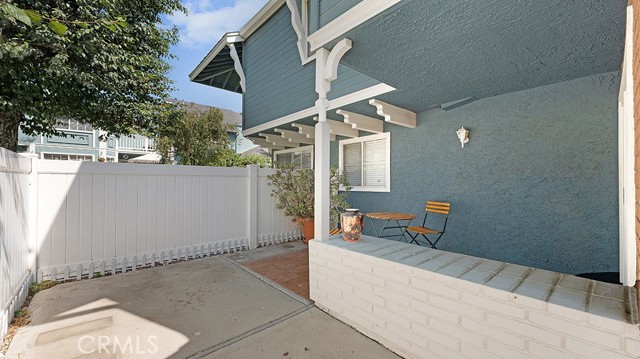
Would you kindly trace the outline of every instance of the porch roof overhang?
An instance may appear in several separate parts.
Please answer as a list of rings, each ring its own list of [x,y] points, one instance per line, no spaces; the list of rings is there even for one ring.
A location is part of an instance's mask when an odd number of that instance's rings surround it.
[[[389,122],[378,112],[375,105],[371,104],[371,100],[384,101],[393,91],[376,96],[335,107],[327,111],[327,118],[330,125],[330,140],[333,141],[370,135],[391,130],[389,125],[410,127],[414,126],[396,123],[394,114]],[[286,121],[263,124],[259,129],[255,128],[244,131],[245,137],[257,144],[268,149],[280,150],[316,144],[314,136],[314,127],[317,123],[317,112],[290,118]],[[368,124],[357,123],[350,116],[364,117]],[[292,130],[296,135],[289,134]],[[369,125],[373,121],[373,126]],[[305,138],[299,136],[307,136]]]
[[[189,75],[191,81],[218,88],[238,93],[242,93],[243,89],[243,75],[240,65],[242,61],[243,45],[244,39],[240,36],[238,32],[231,32],[224,35],[193,71]]]
[[[385,95],[387,102],[417,112],[471,98],[484,98],[602,73],[619,70],[623,53],[626,0],[549,1],[545,2],[493,1],[460,2],[441,0],[404,0],[375,17],[347,32],[325,46],[330,49],[339,39],[347,38],[353,41],[352,49],[344,55],[341,62],[352,68],[396,88],[395,92]]]

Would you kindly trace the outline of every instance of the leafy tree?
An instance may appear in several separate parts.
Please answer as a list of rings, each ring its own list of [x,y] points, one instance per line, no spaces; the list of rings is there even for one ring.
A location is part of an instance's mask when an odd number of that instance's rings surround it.
[[[214,108],[203,110],[189,109],[188,107],[179,109],[177,116],[164,122],[157,130],[160,134],[156,139],[156,150],[161,154],[164,163],[170,162],[174,158],[182,165],[218,166],[230,150],[230,140],[228,134],[234,127],[224,122],[222,112]]]
[[[235,167],[245,167],[251,164],[257,164],[262,168],[266,168],[270,167],[272,163],[271,158],[264,155],[255,153],[250,153],[252,154],[239,155],[238,165]]]
[[[254,164],[258,165],[262,168],[267,168],[272,166],[271,158],[260,154],[254,153],[243,155],[235,153],[233,150],[229,149],[229,150],[224,152],[215,163],[216,166],[227,167],[245,167]]]
[[[295,165],[290,163],[283,163],[278,165],[275,173],[267,177],[269,184],[272,188],[271,196],[277,198],[276,208],[283,210],[286,216],[290,217],[294,221],[299,218],[309,219],[314,217],[314,184],[315,178],[313,169],[297,169]],[[348,208],[348,204],[347,199],[352,188],[344,175],[340,174],[336,167],[330,168],[330,222],[333,228],[339,222],[340,208]]]
[[[179,0],[15,0],[11,1],[0,0],[0,147],[16,150],[18,126],[27,134],[56,134],[55,126],[57,119],[63,116],[85,122],[114,134],[128,134],[134,131],[145,131],[172,112],[172,107],[163,101],[172,85],[166,74],[169,68],[167,59],[172,57],[168,49],[178,41],[177,29],[163,27],[160,15],[184,10]],[[20,11],[28,15],[26,19]]]

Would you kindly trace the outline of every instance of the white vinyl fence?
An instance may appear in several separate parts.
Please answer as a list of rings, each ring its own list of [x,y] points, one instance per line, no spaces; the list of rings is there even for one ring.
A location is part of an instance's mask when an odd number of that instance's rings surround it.
[[[29,193],[29,185],[31,169],[31,159],[20,156],[4,149],[0,148],[0,306],[0,339],[5,334],[14,312],[20,308],[27,294],[32,278],[30,270],[33,266],[34,250],[30,244],[29,222],[31,219],[29,209],[31,197]]]
[[[153,265],[223,253],[299,239],[300,233],[296,225],[275,207],[266,176],[274,171],[251,166],[244,168],[228,168],[59,161],[38,160],[37,279],[62,280],[125,272]]]

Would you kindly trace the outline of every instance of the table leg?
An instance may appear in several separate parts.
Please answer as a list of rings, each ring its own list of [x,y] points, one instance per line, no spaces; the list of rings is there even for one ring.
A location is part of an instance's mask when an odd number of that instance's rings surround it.
[[[375,235],[377,236],[375,237],[379,237],[379,234],[375,225],[375,220],[372,218],[370,218],[371,226],[373,227]]]
[[[405,235],[407,231],[407,227],[409,226],[412,221],[413,220],[408,220],[408,223],[401,229],[402,233],[402,239],[403,243],[405,238],[406,239]],[[398,226],[400,226],[399,222],[397,221],[398,222]],[[410,243],[408,240],[406,243]]]

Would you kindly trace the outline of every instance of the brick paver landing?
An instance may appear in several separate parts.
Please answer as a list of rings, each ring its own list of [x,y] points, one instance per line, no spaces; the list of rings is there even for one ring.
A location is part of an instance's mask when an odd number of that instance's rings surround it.
[[[257,260],[244,262],[242,265],[290,290],[295,293],[309,300],[309,261],[308,250],[304,250],[286,254],[273,256]]]

